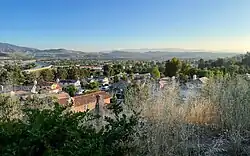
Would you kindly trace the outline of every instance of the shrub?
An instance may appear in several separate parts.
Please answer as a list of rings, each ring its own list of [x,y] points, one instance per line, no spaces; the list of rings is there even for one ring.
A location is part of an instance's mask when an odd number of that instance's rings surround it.
[[[137,113],[130,116],[123,114],[120,108],[118,112],[115,106],[109,109],[113,112],[115,112],[113,117],[104,117],[105,124],[101,126],[100,130],[96,129],[94,124],[98,117],[89,112],[82,112],[76,113],[68,111],[66,107],[63,107],[58,104],[54,104],[54,109],[44,109],[42,110],[34,108],[27,108],[23,110],[24,117],[22,120],[18,119],[10,120],[1,120],[0,125],[1,129],[0,130],[0,152],[2,156],[17,155],[23,156],[32,155],[66,155],[70,156],[81,155],[97,155],[95,156],[104,155],[128,155],[137,147],[132,144],[134,138],[135,130],[134,128],[138,121]]]

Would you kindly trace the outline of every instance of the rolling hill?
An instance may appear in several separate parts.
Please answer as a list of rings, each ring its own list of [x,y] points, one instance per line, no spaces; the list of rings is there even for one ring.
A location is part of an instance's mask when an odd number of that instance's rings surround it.
[[[179,48],[173,49],[174,48],[168,49],[137,49],[119,50],[107,52],[100,52],[90,53],[79,51],[70,50],[64,49],[50,49],[42,50],[34,48],[24,47],[11,44],[7,43],[0,43],[0,51],[1,55],[8,56],[12,55],[17,53],[29,56],[35,58],[59,59],[106,59],[130,59],[153,60],[164,60],[176,57],[184,59],[192,58],[196,59],[200,58],[209,59],[214,59],[219,57],[222,58],[228,57],[232,57],[239,54],[234,52],[230,53],[216,52],[208,52],[200,50],[195,50],[177,49]]]

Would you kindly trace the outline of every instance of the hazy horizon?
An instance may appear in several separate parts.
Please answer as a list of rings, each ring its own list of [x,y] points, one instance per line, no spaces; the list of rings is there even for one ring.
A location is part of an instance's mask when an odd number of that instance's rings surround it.
[[[250,21],[248,20],[250,16],[250,1],[246,0],[237,1],[233,0],[203,0],[205,1],[195,0],[186,1],[180,0],[171,1],[159,0],[128,0],[124,1],[108,0],[104,1],[100,0],[83,0],[65,1],[55,0],[51,1],[47,0],[40,1],[26,0],[9,0],[1,2],[0,11],[0,17],[1,21],[0,30],[0,42],[41,49],[61,48],[91,52],[116,50],[131,49],[163,49],[168,48],[191,49],[201,49],[207,51],[234,52],[245,52],[250,50]]]

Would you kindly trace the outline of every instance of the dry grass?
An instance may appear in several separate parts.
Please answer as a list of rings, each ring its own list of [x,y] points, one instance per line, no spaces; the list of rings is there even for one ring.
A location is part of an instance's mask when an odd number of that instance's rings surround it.
[[[242,78],[238,78],[230,79],[226,78],[219,81],[217,80],[213,80],[209,82],[200,95],[193,98],[189,98],[185,104],[179,99],[179,87],[170,85],[163,91],[151,91],[155,89],[152,85],[146,86],[149,88],[143,88],[139,91],[134,92],[131,97],[127,104],[132,108],[140,111],[143,119],[144,127],[137,129],[146,137],[137,141],[139,145],[140,143],[141,151],[144,151],[144,155],[217,155],[250,155],[250,152],[248,144],[250,144],[250,117],[250,92],[248,91],[249,83],[248,81]]]
[[[206,98],[197,98],[192,100],[192,103],[189,104],[189,109],[186,113],[185,118],[184,120],[189,123],[197,124],[202,125],[213,124],[217,124],[219,120],[219,108]]]
[[[135,143],[140,147],[135,155],[154,156],[174,156],[203,155],[207,156],[228,155],[250,155],[250,86],[248,81],[243,78],[226,78],[219,80],[211,80],[198,96],[188,99],[185,103],[180,99],[178,86],[168,85],[165,90],[159,91],[152,85],[147,85],[137,90],[132,90],[127,94],[125,103],[127,114],[132,110],[136,110],[141,112],[143,126],[137,126],[139,135],[138,139]],[[0,112],[0,114],[8,114],[9,117],[20,117],[20,108],[20,104],[14,100],[8,101],[4,97],[0,97],[1,111],[9,111],[7,112]],[[32,104],[39,104],[44,107],[44,102],[38,101],[33,101]],[[2,108],[5,103],[9,103],[5,109]]]

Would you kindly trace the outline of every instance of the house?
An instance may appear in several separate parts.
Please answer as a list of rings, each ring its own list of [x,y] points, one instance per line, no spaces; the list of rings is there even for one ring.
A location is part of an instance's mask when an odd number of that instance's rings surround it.
[[[32,93],[26,91],[20,90],[17,91],[11,91],[10,94],[12,96],[16,96],[21,98],[24,97],[28,96],[28,95]]]
[[[129,85],[130,84],[126,81],[120,80],[119,82],[112,84],[112,87],[113,91],[117,92],[121,92],[125,90],[126,90]]]
[[[159,84],[160,88],[164,88],[164,86],[171,83],[171,78],[169,77],[163,77],[165,78],[161,78],[159,81]]]
[[[106,77],[100,77],[99,79],[98,77],[98,82],[103,85],[108,84],[109,84],[109,79]]]
[[[55,83],[51,85],[49,89],[49,93],[58,93],[62,91],[62,88],[59,84]]]
[[[81,82],[78,80],[59,80],[59,84],[63,87],[66,87],[70,85],[73,85],[78,88],[81,87]]]
[[[193,80],[189,82],[186,83],[187,87],[190,88],[201,88],[202,87],[208,82],[209,78],[205,77],[200,77],[202,78],[193,78]]]
[[[64,92],[59,93],[61,94],[57,94],[55,95],[57,99],[59,104],[64,105],[66,105],[72,102],[72,98],[70,97],[68,93]]]
[[[53,82],[39,82],[38,87],[38,89],[37,87],[39,93],[58,93],[62,91],[62,86],[61,88],[60,84]]]
[[[108,93],[101,91],[97,91],[99,92],[96,92],[84,95],[78,96],[76,96],[72,98],[73,102],[73,110],[77,112],[83,112],[87,110],[87,109],[92,110],[94,109],[97,101],[97,96],[101,96],[104,100],[104,104],[110,104],[110,101],[111,97]]]
[[[199,80],[202,84],[206,84],[207,83],[209,79],[206,77],[203,77],[199,78]]]
[[[107,93],[103,91],[99,91],[92,93],[78,96],[72,97],[70,100],[69,96],[65,95],[62,95],[58,97],[58,103],[63,105],[67,104],[71,101],[73,106],[72,109],[73,111],[78,112],[83,112],[87,110],[87,109],[92,110],[94,109],[97,101],[97,96],[101,96],[103,98],[104,102],[105,105],[110,103],[111,96]]]

